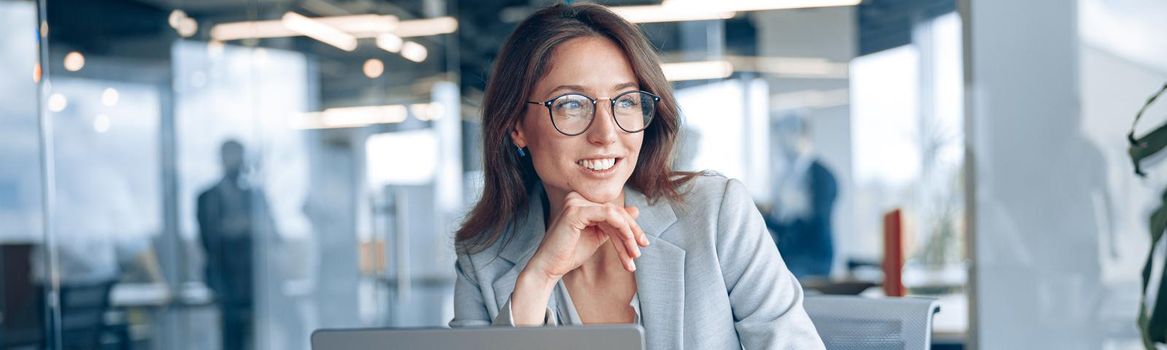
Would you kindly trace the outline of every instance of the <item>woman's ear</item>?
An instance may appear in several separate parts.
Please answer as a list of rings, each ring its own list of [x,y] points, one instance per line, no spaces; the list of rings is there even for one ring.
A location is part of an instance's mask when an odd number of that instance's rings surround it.
[[[510,134],[513,144],[518,148],[523,148],[527,146],[527,143],[525,139],[525,133],[521,130],[521,126],[517,123],[512,129]]]

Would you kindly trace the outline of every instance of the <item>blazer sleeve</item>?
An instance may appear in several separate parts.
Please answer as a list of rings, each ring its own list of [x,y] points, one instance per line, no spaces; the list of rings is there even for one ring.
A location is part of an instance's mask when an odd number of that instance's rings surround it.
[[[511,308],[511,303],[509,300],[500,310],[499,314],[494,320],[492,325],[497,326],[504,326],[515,327],[513,319],[513,314]],[[549,306],[546,310],[543,326],[558,326],[559,324],[557,317],[551,308]]]
[[[454,307],[454,319],[447,324],[452,328],[483,326],[515,326],[511,310],[511,304],[509,298],[505,305],[499,309],[497,316],[492,320],[487,309],[479,283],[467,273],[466,264],[472,272],[473,265],[469,263],[469,257],[460,256],[455,266],[457,278],[455,284]],[[558,320],[554,312],[548,307],[545,316],[544,325],[549,326],[558,325]]]
[[[476,280],[471,278],[467,270],[473,271],[473,266],[469,262],[470,258],[460,254],[455,265],[456,275],[454,299],[454,318],[448,323],[451,328],[482,326],[491,325],[491,320],[480,288]]]
[[[730,179],[727,183],[717,219],[716,250],[728,291],[736,329],[744,349],[825,349],[814,325],[803,307],[803,293],[800,284],[787,268],[765,226],[762,218],[745,187],[739,181]]]

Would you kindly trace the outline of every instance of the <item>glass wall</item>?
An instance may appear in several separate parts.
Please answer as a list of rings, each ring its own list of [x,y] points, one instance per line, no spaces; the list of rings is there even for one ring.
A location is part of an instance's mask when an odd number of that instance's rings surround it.
[[[350,4],[231,1],[122,1],[103,3],[64,1],[4,1],[3,60],[4,79],[0,196],[5,259],[33,265],[5,264],[5,316],[27,315],[27,336],[15,317],[5,319],[5,344],[58,348],[94,346],[171,349],[307,349],[310,331],[325,327],[442,325],[452,314],[452,246],[447,234],[468,201],[462,196],[462,122],[453,35],[458,27],[441,2]],[[344,27],[347,45],[321,38],[315,31],[322,23]],[[45,67],[34,76],[38,50],[43,48]],[[426,152],[403,152],[420,141],[430,144]],[[42,141],[44,158],[55,176],[41,174]],[[42,217],[41,198],[49,198],[48,216]],[[37,46],[38,22],[48,35]],[[34,79],[43,79],[40,94]]]
[[[36,1],[0,1],[0,39],[0,90],[0,280],[2,284],[0,291],[0,348],[37,348],[48,334],[44,327],[46,307],[44,301],[45,276],[47,257],[42,249],[45,245],[45,221],[43,205],[42,139],[40,135],[38,112],[38,80],[42,77],[38,59],[38,14]],[[41,272],[34,276],[33,270]]]
[[[1136,175],[1129,152],[1128,133],[1140,138],[1164,124],[1167,107],[1162,97],[1147,107],[1138,123],[1132,124],[1135,116],[1153,94],[1167,84],[1167,62],[1161,59],[1167,52],[1167,43],[1151,39],[1167,29],[1157,18],[1167,12],[1167,5],[1150,1],[1114,4],[1093,0],[1081,0],[1077,7],[1076,19],[1078,40],[1077,55],[1078,93],[1081,97],[1081,114],[1075,126],[1081,147],[1082,163],[1077,170],[1084,174],[1093,226],[1087,231],[1094,248],[1086,251],[1087,263],[1098,267],[1083,270],[1097,275],[1084,277],[1100,282],[1095,286],[1082,288],[1081,296],[1094,299],[1094,306],[1078,318],[1104,325],[1099,332],[1085,334],[1094,338],[1089,340],[1114,348],[1133,348],[1141,346],[1136,320],[1141,296],[1148,296],[1148,309],[1162,300],[1154,299],[1162,285],[1162,248],[1151,245],[1151,219],[1154,212],[1163,206],[1163,191],[1167,186],[1160,164],[1154,158],[1141,161],[1138,166],[1146,176]],[[1148,253],[1156,251],[1154,277],[1147,292],[1142,293],[1142,272]]]

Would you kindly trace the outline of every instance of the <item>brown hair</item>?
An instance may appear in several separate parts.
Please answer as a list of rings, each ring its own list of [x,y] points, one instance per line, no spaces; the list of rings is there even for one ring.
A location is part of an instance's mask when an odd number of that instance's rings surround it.
[[[692,178],[694,173],[672,171],[672,158],[675,141],[680,126],[679,111],[669,83],[661,70],[659,58],[639,28],[602,6],[593,4],[560,5],[541,9],[520,23],[503,44],[486,87],[482,109],[484,164],[484,188],[482,196],[456,234],[456,247],[461,254],[478,252],[494,243],[507,228],[508,224],[521,219],[520,214],[525,213],[530,189],[540,184],[530,157],[519,157],[509,135],[525,113],[528,105],[525,101],[538,80],[547,72],[553,51],[557,46],[574,38],[587,37],[602,37],[613,41],[626,55],[641,88],[661,97],[653,120],[644,132],[644,144],[628,185],[654,201],[661,197],[674,201],[680,201],[680,186]]]

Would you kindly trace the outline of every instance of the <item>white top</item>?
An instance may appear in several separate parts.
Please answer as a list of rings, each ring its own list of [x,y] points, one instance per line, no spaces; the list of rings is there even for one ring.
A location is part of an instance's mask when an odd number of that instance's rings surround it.
[[[558,320],[558,324],[571,325],[584,325],[566,287],[560,279],[558,288],[553,289],[556,298],[559,298],[560,305],[564,306],[560,310],[566,311],[566,315],[562,315],[549,307],[548,314],[554,314]],[[635,316],[633,324],[641,324],[641,317],[639,293],[635,293],[630,302],[630,306],[632,306],[635,312]],[[550,321],[546,324],[557,324],[554,320],[545,320],[545,322]]]

